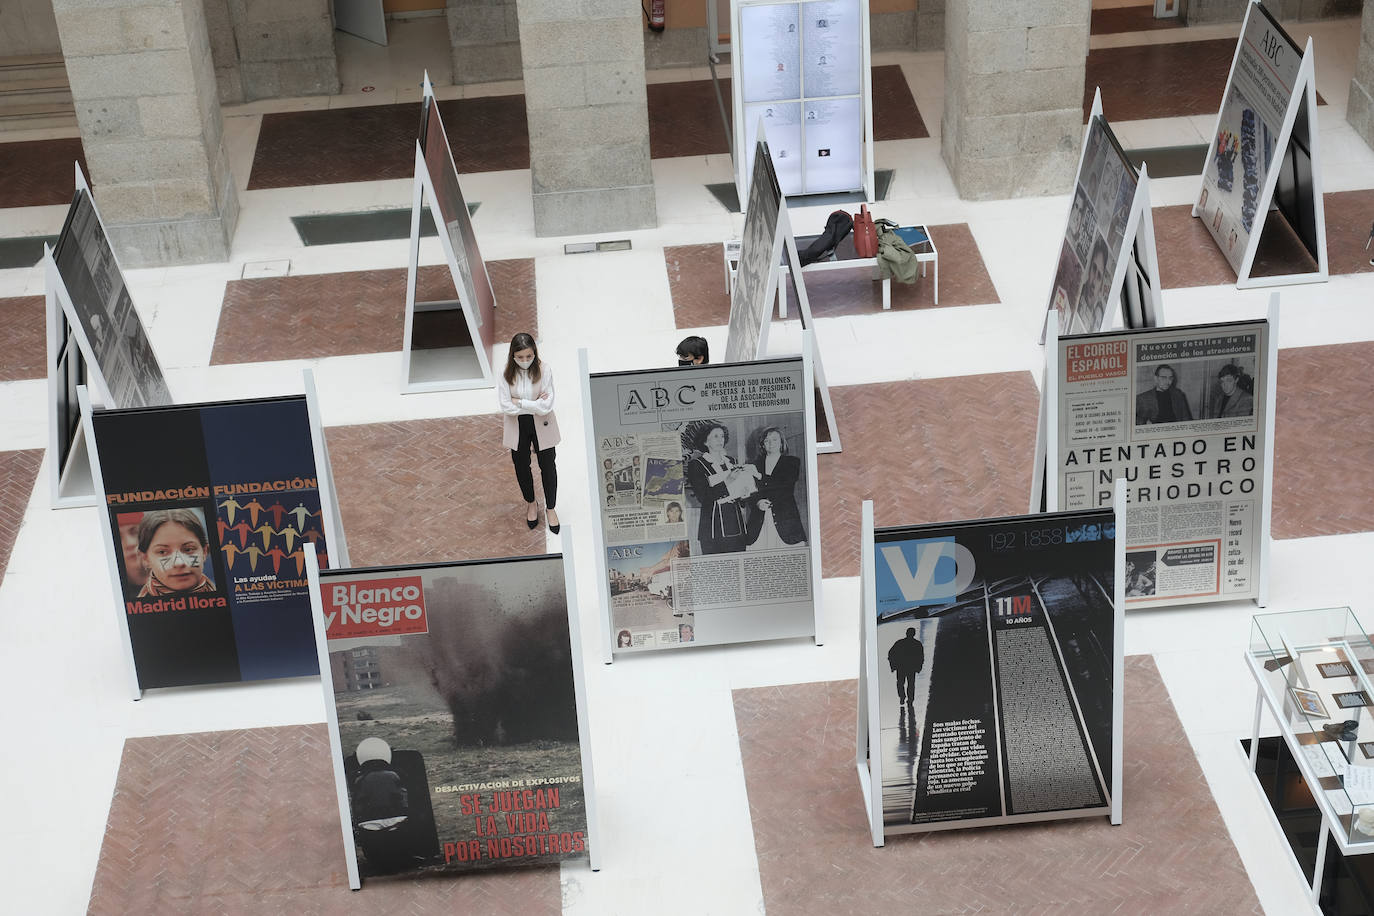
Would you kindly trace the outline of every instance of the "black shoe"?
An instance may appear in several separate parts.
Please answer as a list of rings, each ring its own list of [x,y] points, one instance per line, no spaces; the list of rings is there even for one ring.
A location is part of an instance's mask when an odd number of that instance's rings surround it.
[[[536,515],[534,519],[525,518],[526,523],[528,528],[531,530],[535,529],[539,523],[538,510],[536,506]]]
[[[558,534],[561,529],[561,524],[554,524],[550,523],[548,526],[548,530],[553,534]],[[547,521],[547,509],[546,511],[546,523]]]

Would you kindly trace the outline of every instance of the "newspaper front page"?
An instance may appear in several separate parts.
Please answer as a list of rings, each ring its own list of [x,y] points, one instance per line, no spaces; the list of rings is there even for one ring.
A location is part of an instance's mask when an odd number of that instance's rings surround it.
[[[616,651],[673,647],[695,642],[721,642],[801,634],[812,615],[810,532],[808,522],[806,454],[814,445],[806,411],[803,362],[798,358],[735,365],[707,366],[591,376],[596,469],[594,491],[602,519]],[[777,623],[785,632],[758,632]]]
[[[1263,504],[1267,383],[1268,323],[1257,321],[1062,338],[1059,343],[1058,503],[1062,510],[1109,507],[1114,477],[1127,479],[1126,600],[1131,606],[1153,606],[1258,597]]]

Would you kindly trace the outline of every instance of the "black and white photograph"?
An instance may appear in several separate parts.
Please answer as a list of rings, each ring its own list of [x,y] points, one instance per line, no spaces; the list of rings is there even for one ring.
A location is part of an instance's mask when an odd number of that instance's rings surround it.
[[[758,351],[763,326],[770,318],[773,299],[773,279],[780,269],[773,256],[782,196],[774,171],[767,141],[757,142],[741,244],[741,251],[731,296],[731,305],[725,359],[730,362],[755,359],[761,355]]]
[[[629,651],[772,638],[770,630],[803,635],[813,630],[817,559],[813,420],[807,409],[804,362],[799,357],[590,375],[593,452],[614,650]],[[674,466],[675,488],[636,503],[616,497],[616,468],[632,470],[637,455],[653,456],[657,465]]]
[[[1252,417],[1254,413],[1255,372],[1256,358],[1252,350],[1248,353],[1200,359],[1183,359],[1167,362],[1138,362],[1136,368],[1135,425],[1142,426],[1202,420],[1220,420]]]

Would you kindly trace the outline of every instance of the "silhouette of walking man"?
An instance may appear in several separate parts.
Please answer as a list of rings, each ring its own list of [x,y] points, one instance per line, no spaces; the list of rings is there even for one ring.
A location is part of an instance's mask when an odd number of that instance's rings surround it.
[[[890,668],[896,674],[899,702],[909,705],[914,701],[914,676],[924,668],[924,648],[922,642],[916,638],[916,629],[908,626],[905,637],[895,642],[890,648],[887,656]]]

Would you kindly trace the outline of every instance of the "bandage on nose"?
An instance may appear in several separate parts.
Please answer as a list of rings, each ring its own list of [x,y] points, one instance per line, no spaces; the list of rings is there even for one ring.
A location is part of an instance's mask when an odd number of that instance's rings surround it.
[[[161,568],[165,570],[169,569],[177,565],[183,565],[192,568],[196,568],[200,566],[203,558],[197,554],[189,554],[181,551],[177,551],[169,557],[161,557],[157,558]]]

